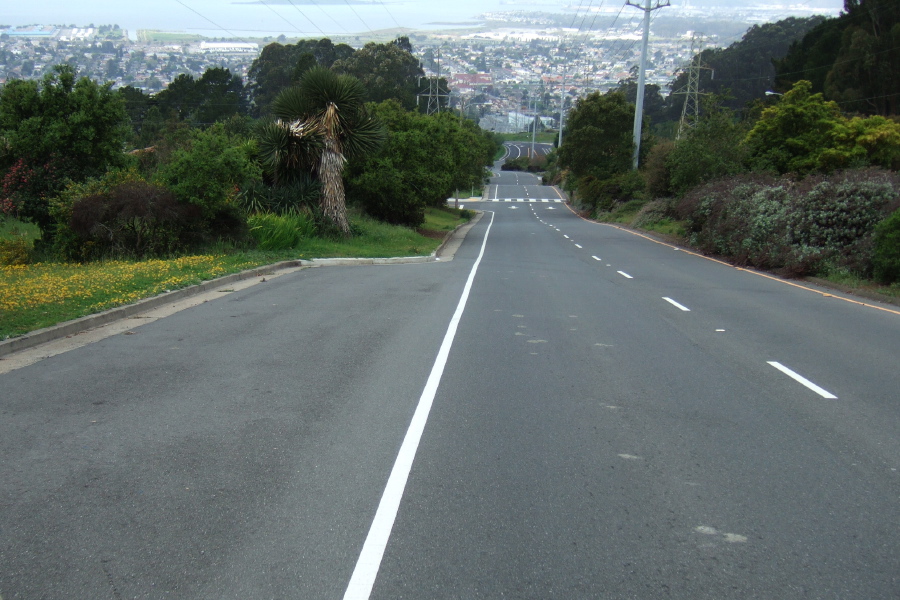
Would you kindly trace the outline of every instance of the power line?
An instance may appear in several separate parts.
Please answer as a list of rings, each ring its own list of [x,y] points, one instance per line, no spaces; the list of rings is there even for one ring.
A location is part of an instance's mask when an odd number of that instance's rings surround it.
[[[572,22],[569,29],[573,29],[578,16],[578,14],[583,6],[585,0],[581,0],[579,4],[579,5],[578,9],[576,9]]]
[[[578,31],[580,32],[582,31],[589,12],[593,4],[593,0],[591,0],[582,18]]]
[[[367,29],[369,33],[374,35],[374,31],[361,17],[353,7],[348,0],[344,0],[345,4],[347,5],[357,18],[363,25]]]
[[[271,6],[264,0],[260,0],[263,6],[267,8],[284,21],[300,34],[304,33],[294,24],[280,13],[279,13]]]
[[[336,20],[334,18],[329,12],[324,10],[315,0],[310,0],[312,3],[314,5],[324,14],[338,27],[346,33],[351,33],[343,25]]]
[[[382,0],[378,0],[378,2],[383,8],[391,18],[398,29],[402,27],[396,19],[395,19],[393,14],[389,11],[387,7]]]
[[[187,5],[181,0],[174,0],[184,7],[193,12],[205,20],[212,24],[217,28],[246,43],[250,43],[242,37],[238,36],[229,30],[219,25],[207,17],[196,10]]]
[[[293,0],[287,0],[291,5],[317,30],[318,30],[320,34],[325,35],[325,32],[315,23],[304,13],[294,4]]]

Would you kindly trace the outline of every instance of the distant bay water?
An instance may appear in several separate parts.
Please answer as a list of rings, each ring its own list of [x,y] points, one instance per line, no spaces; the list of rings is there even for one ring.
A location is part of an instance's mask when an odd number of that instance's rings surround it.
[[[87,25],[118,24],[134,38],[138,29],[153,29],[194,33],[210,37],[276,37],[283,34],[289,37],[356,36],[363,38],[367,32],[401,27],[423,30],[444,29],[472,24],[480,13],[501,11],[539,11],[572,14],[578,8],[582,15],[588,6],[616,13],[625,1],[589,3],[580,0],[238,0],[84,0],[80,3],[69,0],[34,0],[23,2],[8,1],[0,13],[0,25]],[[755,0],[754,7],[795,7],[799,9],[828,8],[828,12],[836,15],[844,0],[802,0],[795,6],[783,0]],[[677,14],[680,8],[734,8],[738,3],[733,0],[672,0],[671,13]],[[631,18],[640,12],[630,7]]]
[[[565,3],[561,1],[511,2],[507,0],[457,0],[450,2],[436,2],[432,0],[387,0],[383,2],[330,0],[276,0],[235,2],[227,0],[87,0],[83,2],[52,0],[36,0],[32,2],[10,2],[0,14],[0,24],[13,25],[43,24],[74,25],[79,26],[109,24],[118,24],[133,36],[137,29],[155,29],[195,33],[209,37],[259,37],[280,35],[310,37],[326,35],[361,35],[370,31],[403,27],[418,29],[447,28],[447,24],[470,24],[483,12],[520,10],[562,12]]]

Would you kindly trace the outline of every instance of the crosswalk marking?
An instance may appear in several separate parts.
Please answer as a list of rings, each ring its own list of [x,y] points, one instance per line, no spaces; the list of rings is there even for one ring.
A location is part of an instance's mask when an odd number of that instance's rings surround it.
[[[532,203],[540,201],[540,202],[545,203],[552,202],[556,203],[560,203],[563,201],[560,199],[536,199],[514,198],[495,198],[490,200],[493,202],[528,202]]]

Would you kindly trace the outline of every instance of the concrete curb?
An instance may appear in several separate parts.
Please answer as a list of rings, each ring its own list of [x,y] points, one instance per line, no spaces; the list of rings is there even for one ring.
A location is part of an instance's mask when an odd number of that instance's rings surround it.
[[[167,292],[129,304],[34,331],[0,342],[0,356],[36,346],[43,343],[72,335],[153,309],[168,303],[190,297],[209,290],[243,280],[272,273],[279,270],[304,266],[303,261],[295,260],[281,262],[248,270],[206,281],[189,287]]]
[[[384,265],[425,263],[440,261],[440,255],[454,237],[463,237],[480,218],[480,214],[468,223],[463,224],[447,234],[439,247],[430,256],[381,258],[332,258],[284,261],[251,269],[203,282],[199,284],[165,293],[130,304],[118,307],[34,331],[0,342],[0,357],[73,335],[148,311],[163,305],[188,298],[197,294],[247,279],[263,276],[286,269],[337,266]]]

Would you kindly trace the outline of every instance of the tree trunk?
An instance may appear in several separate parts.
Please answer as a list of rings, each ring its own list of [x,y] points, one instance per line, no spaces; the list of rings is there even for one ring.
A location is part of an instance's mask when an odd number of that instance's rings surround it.
[[[326,138],[325,145],[318,168],[320,180],[322,184],[322,207],[325,215],[341,232],[346,237],[350,237],[350,226],[347,214],[342,176],[345,160],[342,154],[336,150],[336,144],[333,140]]]

